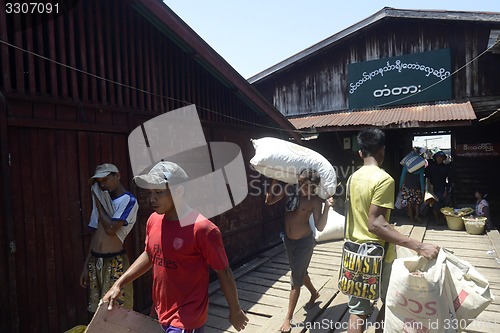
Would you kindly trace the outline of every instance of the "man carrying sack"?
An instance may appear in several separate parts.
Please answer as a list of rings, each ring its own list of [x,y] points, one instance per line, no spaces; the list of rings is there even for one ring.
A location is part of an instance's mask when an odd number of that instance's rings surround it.
[[[395,245],[406,247],[429,259],[436,258],[439,251],[438,246],[417,241],[401,234],[389,223],[390,210],[394,208],[394,197],[395,183],[393,178],[380,167],[384,161],[385,151],[385,135],[380,129],[368,129],[360,132],[357,138],[360,149],[359,153],[364,162],[362,167],[352,174],[349,184],[350,200],[346,216],[346,240],[360,244],[367,243],[378,243],[387,249],[385,255],[382,270],[382,279],[380,287],[380,297],[384,303],[391,270],[391,265],[396,257]],[[348,304],[350,312],[348,333],[363,332],[365,320],[372,310],[370,299],[357,297],[350,293]],[[384,318],[385,308],[385,303],[377,318],[378,324]],[[384,325],[378,325],[380,333]],[[342,291],[349,294],[349,290]]]

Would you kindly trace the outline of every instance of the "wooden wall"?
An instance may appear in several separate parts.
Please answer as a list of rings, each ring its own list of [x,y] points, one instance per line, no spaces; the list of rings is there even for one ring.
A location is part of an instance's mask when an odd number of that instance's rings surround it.
[[[348,110],[348,64],[446,48],[451,48],[453,72],[469,62],[468,66],[453,76],[452,93],[454,99],[475,96],[500,95],[500,87],[497,83],[497,79],[500,75],[500,62],[497,55],[488,52],[475,61],[471,61],[487,48],[490,30],[499,28],[500,24],[489,24],[474,22],[442,21],[419,19],[397,19],[385,18],[319,51],[284,70],[270,75],[253,84],[266,99],[273,102],[274,106],[285,115],[290,117],[314,113]]]
[[[91,237],[86,227],[92,209],[87,181],[97,164],[110,161],[120,168],[124,185],[139,197],[140,207],[138,223],[127,238],[125,246],[132,260],[142,253],[146,220],[151,211],[145,195],[132,184],[127,142],[128,134],[140,124],[165,112],[194,103],[197,107],[207,141],[225,141],[239,144],[246,166],[253,155],[250,139],[270,135],[280,137],[282,133],[264,112],[257,110],[246,100],[205,65],[199,55],[192,55],[163,29],[151,23],[153,19],[139,14],[133,0],[79,1],[73,11],[42,24],[33,24],[28,17],[12,17],[0,10],[0,61],[2,68],[0,79],[0,158],[2,198],[0,207],[0,332],[60,332],[89,321],[86,309],[86,291],[79,286],[79,277]],[[234,209],[214,219],[221,229],[230,261],[234,264],[277,242],[283,209],[263,207],[263,194],[259,192],[249,196]],[[151,287],[150,274],[135,282],[135,309],[142,312],[151,305]],[[256,174],[247,168],[248,180],[255,179]],[[4,8],[5,0],[0,0],[0,7]]]
[[[500,157],[490,156],[492,157],[456,157],[453,163],[456,175],[454,192],[457,205],[473,207],[475,203],[474,193],[476,189],[484,189],[488,194],[487,199],[490,205],[492,221],[500,230],[500,178],[498,175],[498,167],[500,163]],[[455,138],[455,144],[469,144],[492,143],[496,144],[500,143],[498,133],[498,122],[486,125],[479,123],[471,127],[457,132]]]
[[[135,10],[136,1],[131,0],[89,1],[77,1],[77,5],[72,11],[41,24],[34,16],[16,16],[0,13],[0,38],[7,43],[0,43],[0,62],[2,66],[0,85],[7,97],[17,97],[36,96],[38,101],[43,98],[56,98],[60,102],[77,103],[83,107],[91,107],[96,112],[102,112],[97,106],[134,113],[141,113],[146,118],[190,104],[196,104],[202,120],[216,123],[221,122],[228,124],[247,122],[261,124],[266,123],[265,117],[260,116],[246,105],[233,89],[226,87],[211,70],[201,65],[200,55],[193,55],[183,48],[182,43],[169,37],[169,31],[161,30],[150,22],[153,18],[146,18]],[[75,114],[58,114],[58,120],[74,120]],[[76,116],[94,117],[86,112]],[[0,0],[0,6],[5,7],[5,0]],[[93,119],[79,119],[85,122]]]

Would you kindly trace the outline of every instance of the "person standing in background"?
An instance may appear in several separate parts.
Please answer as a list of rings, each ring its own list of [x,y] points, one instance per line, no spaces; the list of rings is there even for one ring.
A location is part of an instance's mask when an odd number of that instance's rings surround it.
[[[490,231],[493,227],[493,225],[490,216],[490,209],[488,201],[486,199],[487,195],[485,191],[481,189],[477,189],[475,192],[476,203],[475,206],[475,216],[480,217],[485,217],[487,218],[486,225],[486,230]]]
[[[451,175],[450,165],[444,163],[447,157],[443,151],[439,150],[433,154],[434,163],[430,163],[428,167],[425,170],[425,176],[429,181],[432,186],[434,195],[437,199],[437,202],[433,204],[432,208],[434,217],[436,224],[440,224],[444,217],[440,212],[440,208],[445,207],[445,202],[449,202],[450,198],[452,185],[453,181]]]
[[[421,221],[419,214],[420,205],[423,201],[423,197],[425,192],[424,167],[422,167],[417,170],[413,172],[409,172],[407,166],[403,165],[402,173],[401,174],[399,184],[399,188],[402,194],[402,204],[406,205],[411,224],[414,224],[414,218],[419,222]]]
[[[80,279],[80,285],[84,288],[89,287],[88,311],[94,314],[102,297],[115,282],[129,267],[129,261],[123,246],[124,240],[135,224],[139,207],[135,196],[126,190],[120,180],[120,173],[117,167],[109,162],[96,167],[95,174],[89,179],[94,205],[91,220],[89,227],[96,230],[90,242],[89,252],[84,263]],[[131,285],[122,290],[117,300],[121,305],[129,309],[133,309],[133,289]]]

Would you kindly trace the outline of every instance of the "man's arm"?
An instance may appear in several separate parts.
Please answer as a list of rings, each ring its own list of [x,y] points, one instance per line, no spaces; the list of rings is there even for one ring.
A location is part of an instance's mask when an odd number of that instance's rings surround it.
[[[402,171],[399,182],[399,189],[401,189],[402,188],[404,184],[407,171],[407,169],[404,165]]]
[[[130,283],[142,275],[150,269],[152,265],[148,254],[145,250],[134,262],[120,278],[116,281],[103,298],[103,302],[109,302],[108,310],[111,310],[113,306],[114,300],[120,296],[121,290],[126,283]]]
[[[94,193],[92,193],[95,198],[96,206],[98,210],[99,220],[99,222],[103,227],[107,235],[112,236],[116,235],[116,232],[124,225],[124,221],[120,220],[113,220],[111,216],[109,216],[98,199]]]
[[[324,205],[322,213],[321,211],[322,205],[321,200],[317,200],[318,203],[314,205],[313,212],[313,216],[316,228],[319,231],[323,231],[326,225],[328,218],[328,216],[329,208],[334,205],[333,198],[331,197],[324,201]]]
[[[248,321],[248,318],[242,310],[239,303],[238,298],[236,285],[233,277],[231,268],[228,266],[223,270],[215,270],[216,274],[217,273],[221,288],[229,306],[229,321],[234,327],[237,331],[244,329]]]
[[[427,258],[428,259],[432,259],[437,257],[439,251],[439,247],[435,245],[427,243],[423,243],[410,238],[401,234],[390,224],[386,221],[385,216],[387,209],[373,204],[370,205],[369,213],[368,230],[383,240],[387,242],[408,248],[415,251],[418,254]]]
[[[266,193],[265,201],[266,205],[270,205],[274,204],[284,198],[286,193],[286,187],[283,183],[273,179],[273,180]]]
[[[421,186],[422,197],[425,193],[425,183],[424,170],[420,170],[419,174],[420,188]]]
[[[453,174],[452,175],[453,171],[451,165],[447,165],[447,173],[446,171],[447,177],[446,181],[447,180],[445,188],[445,196],[448,194],[450,194],[453,186],[454,181]]]

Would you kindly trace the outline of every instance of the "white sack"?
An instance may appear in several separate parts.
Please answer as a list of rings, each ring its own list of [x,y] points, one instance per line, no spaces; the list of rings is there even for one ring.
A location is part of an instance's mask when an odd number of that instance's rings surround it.
[[[438,259],[430,261],[419,256],[398,259],[394,260],[386,298],[386,310],[384,328],[384,332],[391,333],[411,332],[442,333],[450,333],[456,330],[445,330],[445,322],[449,317],[444,283],[446,272],[446,266],[444,262],[445,255],[440,252]]]
[[[335,170],[325,157],[318,153],[310,149],[288,141],[270,137],[265,137],[260,139],[252,140],[256,152],[254,157],[250,160],[250,164],[260,173],[270,178],[296,185],[300,171],[306,168],[311,168],[317,171],[320,176],[320,186],[317,190],[317,195],[324,199],[332,196],[335,194],[337,183],[337,178]]]
[[[419,256],[397,259],[394,262],[387,294],[386,305],[385,332],[420,332],[437,333],[462,332],[468,325],[471,320],[476,318],[493,300],[488,281],[468,262],[457,257],[448,251],[441,248],[437,259],[431,261]]]
[[[326,225],[322,232],[315,228],[314,219],[312,214],[310,215],[309,222],[314,235],[315,240],[318,242],[334,240],[339,240],[344,238],[344,233],[345,217],[334,210],[333,207],[329,207],[328,217]]]

